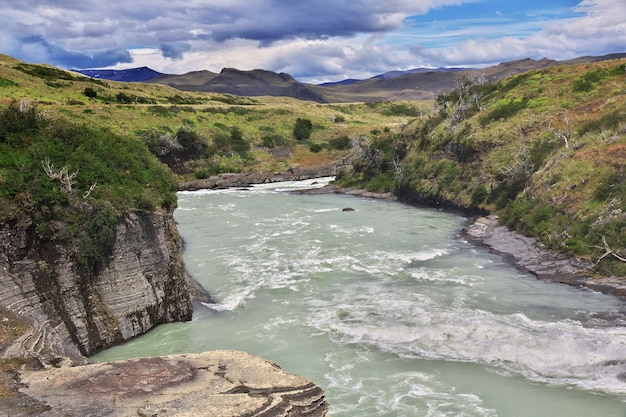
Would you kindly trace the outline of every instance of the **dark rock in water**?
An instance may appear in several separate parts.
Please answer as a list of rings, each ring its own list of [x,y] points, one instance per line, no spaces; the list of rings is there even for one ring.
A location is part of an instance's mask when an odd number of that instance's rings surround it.
[[[345,212],[355,211],[356,210],[350,207],[346,207],[345,209],[344,207],[342,211]]]

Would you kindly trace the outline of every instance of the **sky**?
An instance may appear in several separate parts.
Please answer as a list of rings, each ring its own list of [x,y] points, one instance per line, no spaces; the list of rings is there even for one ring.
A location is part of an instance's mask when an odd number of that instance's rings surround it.
[[[517,59],[545,57],[560,60],[582,56],[626,52],[626,0],[276,0],[3,0],[0,4],[0,53],[31,63],[44,63],[67,69],[107,68],[122,69],[146,66],[163,73],[178,74],[201,70],[217,72],[226,67],[244,70],[260,69],[288,73],[302,82],[317,83],[353,78],[363,79],[389,71],[426,67],[483,67]]]

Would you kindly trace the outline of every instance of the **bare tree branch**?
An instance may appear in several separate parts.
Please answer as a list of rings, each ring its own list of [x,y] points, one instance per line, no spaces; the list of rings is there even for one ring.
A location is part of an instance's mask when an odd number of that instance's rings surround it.
[[[69,195],[74,195],[73,185],[74,187],[74,180],[77,175],[79,171],[75,171],[70,173],[67,166],[61,167],[63,168],[57,170],[47,157],[42,162],[43,167],[46,174],[51,179],[60,181],[61,185],[63,191]]]
[[[606,240],[605,236],[602,236],[602,241],[606,252],[600,257],[596,263],[597,264],[598,263],[604,258],[610,255],[623,262],[626,262],[626,258],[622,257],[617,254],[611,249],[606,241]]]

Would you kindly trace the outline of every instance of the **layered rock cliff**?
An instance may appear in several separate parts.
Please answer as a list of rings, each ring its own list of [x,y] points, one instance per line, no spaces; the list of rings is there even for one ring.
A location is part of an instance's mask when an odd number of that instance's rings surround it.
[[[191,292],[203,291],[192,284],[181,258],[182,242],[171,213],[155,213],[140,211],[127,211],[118,217],[115,240],[111,253],[102,263],[95,274],[86,274],[65,242],[51,240],[43,243],[35,237],[36,231],[27,217],[9,223],[0,224],[0,304],[32,323],[32,331],[3,351],[5,357],[31,355],[38,357],[43,363],[56,364],[69,358],[73,364],[84,362],[86,357],[108,347],[119,344],[147,331],[161,323],[191,319],[192,311]]]

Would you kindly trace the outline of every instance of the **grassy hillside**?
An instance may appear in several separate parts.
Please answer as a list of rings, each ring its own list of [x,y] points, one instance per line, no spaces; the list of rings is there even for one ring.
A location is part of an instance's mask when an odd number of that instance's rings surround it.
[[[261,97],[247,98],[227,94],[184,92],[163,85],[136,83],[121,83],[92,79],[47,66],[23,63],[6,56],[0,56],[0,106],[8,106],[12,100],[23,100],[50,118],[67,120],[95,127],[103,127],[126,138],[142,140],[163,162],[170,163],[182,180],[224,172],[233,172],[257,169],[282,170],[294,165],[307,166],[339,160],[351,151],[343,147],[345,137],[351,139],[368,136],[372,130],[395,130],[407,116],[414,115],[423,103],[383,103],[376,107],[359,104],[324,105],[287,98]],[[298,140],[294,136],[294,129],[297,119],[311,120],[312,130],[308,138]],[[187,150],[178,142],[178,138],[186,140]]]
[[[166,164],[175,172],[177,182],[217,173],[256,170],[280,171],[295,165],[308,167],[342,159],[359,147],[363,157],[340,180],[345,185],[359,185],[374,190],[394,191],[404,198],[436,206],[496,212],[506,224],[535,237],[553,249],[593,260],[599,273],[626,276],[626,219],[623,209],[626,198],[626,59],[555,66],[549,61],[525,61],[499,66],[498,73],[530,66],[535,69],[497,81],[480,70],[454,79],[455,90],[439,94],[436,100],[324,105],[282,97],[242,97],[226,94],[183,92],[166,86],[151,84],[103,82],[45,66],[28,64],[0,56],[0,107],[14,113],[19,103],[37,111],[16,113],[47,123],[41,131],[7,135],[3,147],[36,143],[37,152],[27,151],[28,160],[4,150],[0,186],[5,194],[4,212],[21,187],[13,184],[46,184],[32,179],[46,180],[42,164],[47,156],[57,170],[67,165],[70,171],[79,169],[79,190],[85,193],[92,182],[100,183],[92,196],[107,199],[115,206],[158,207],[169,204],[158,195],[171,184],[164,176],[157,186],[137,174],[142,168],[126,168],[126,157],[139,149],[150,153],[135,158],[153,168],[152,177]],[[106,179],[103,173],[90,175],[80,161],[92,161],[95,167],[99,158],[108,158],[120,177]],[[82,150],[94,150],[93,156],[80,158]],[[394,79],[400,92],[406,80]],[[50,133],[64,139],[45,140]],[[103,143],[104,154],[94,152]],[[122,180],[128,176],[133,178],[129,184]]]
[[[504,223],[523,233],[533,236],[552,249],[592,260],[600,274],[626,276],[626,106],[626,59],[605,62],[555,66],[534,70],[495,82],[479,78],[456,80],[456,90],[439,96],[435,108],[421,117],[413,119],[400,134],[383,134],[364,145],[362,158],[355,164],[353,171],[342,176],[340,180],[344,185],[358,185],[379,191],[394,191],[406,199],[436,206],[461,207],[498,213]]]

